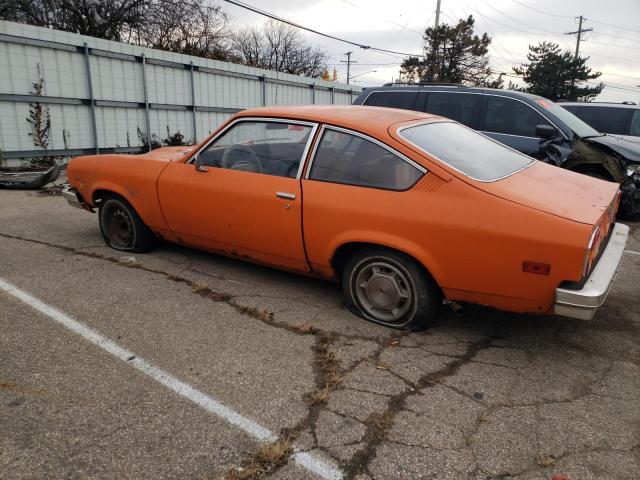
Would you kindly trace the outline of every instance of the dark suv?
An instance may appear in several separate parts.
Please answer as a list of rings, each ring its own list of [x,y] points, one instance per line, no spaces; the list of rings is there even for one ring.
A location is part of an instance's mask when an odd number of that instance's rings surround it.
[[[616,103],[594,102],[558,102],[558,104],[569,111],[601,133],[611,134],[621,136],[627,140],[640,143],[640,106],[632,102]]]
[[[622,192],[621,209],[628,216],[640,215],[640,145],[600,133],[568,111],[548,99],[530,94],[510,90],[479,88],[448,84],[401,84],[395,83],[377,87],[367,88],[359,95],[354,104],[407,109],[437,114],[455,120],[521,152],[548,163],[598,178],[620,183]]]

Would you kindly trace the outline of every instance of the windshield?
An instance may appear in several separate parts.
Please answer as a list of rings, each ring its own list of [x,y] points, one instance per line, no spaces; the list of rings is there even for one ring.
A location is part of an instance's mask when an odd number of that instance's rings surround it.
[[[474,180],[489,182],[504,178],[532,164],[535,160],[460,124],[452,122],[434,122],[404,128],[399,131],[400,136],[420,149]]]
[[[544,98],[536,99],[537,104],[555,116],[569,127],[575,134],[581,138],[584,138],[602,135],[599,132],[570,112],[562,107]]]

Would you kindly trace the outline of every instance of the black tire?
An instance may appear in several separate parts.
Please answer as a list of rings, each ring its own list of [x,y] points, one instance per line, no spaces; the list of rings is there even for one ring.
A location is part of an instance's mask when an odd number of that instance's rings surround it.
[[[156,238],[152,231],[146,226],[135,210],[125,199],[118,195],[114,194],[110,194],[103,197],[99,209],[99,221],[101,233],[107,245],[115,250],[140,253],[148,252],[153,246]]]
[[[428,272],[412,258],[402,253],[381,247],[370,247],[357,252],[347,260],[342,273],[342,286],[345,303],[353,313],[369,321],[393,328],[414,331],[425,329],[434,318],[442,302],[442,296],[440,290]]]

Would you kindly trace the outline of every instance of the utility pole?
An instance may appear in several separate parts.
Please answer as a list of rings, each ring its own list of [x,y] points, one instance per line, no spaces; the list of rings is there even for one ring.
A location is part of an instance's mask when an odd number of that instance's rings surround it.
[[[437,29],[439,25],[439,21],[441,5],[441,0],[437,0],[437,3],[435,15],[435,28]]]
[[[577,31],[567,32],[564,34],[571,35],[577,34],[577,40],[575,52],[575,59],[577,60],[579,54],[580,42],[582,38],[582,34],[593,30],[593,28],[589,28],[585,29],[582,28],[583,22],[583,20],[585,20],[581,14],[578,18],[579,18],[579,27]]]
[[[341,63],[346,63],[347,65],[347,78],[346,83],[349,84],[350,82],[350,67],[351,63],[357,63],[357,61],[353,61],[351,60],[351,56],[353,52],[350,51],[345,53],[346,57],[347,55],[347,60],[340,60]]]
[[[583,33],[589,32],[593,30],[593,28],[589,28],[585,29],[582,28],[583,22],[586,19],[581,15],[577,18],[579,18],[579,26],[577,31],[565,32],[565,34],[570,35],[577,35],[577,39],[574,59],[577,61],[578,60],[580,44],[582,37]],[[572,82],[571,86],[573,90],[575,83],[575,74],[573,79],[572,77]]]

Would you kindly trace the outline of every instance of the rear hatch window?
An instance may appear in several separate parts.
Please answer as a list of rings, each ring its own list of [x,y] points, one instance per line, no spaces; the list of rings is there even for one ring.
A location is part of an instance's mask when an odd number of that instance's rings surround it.
[[[495,181],[509,176],[531,165],[535,160],[468,128],[453,122],[433,122],[403,128],[398,132],[401,137],[421,150],[472,179],[484,182]]]

